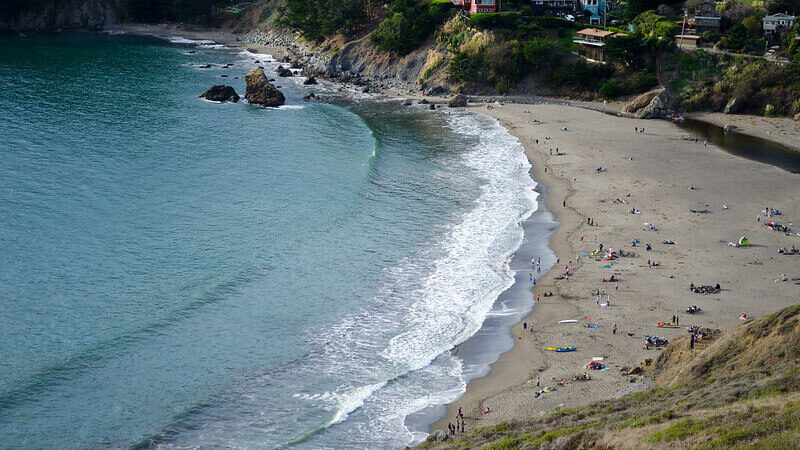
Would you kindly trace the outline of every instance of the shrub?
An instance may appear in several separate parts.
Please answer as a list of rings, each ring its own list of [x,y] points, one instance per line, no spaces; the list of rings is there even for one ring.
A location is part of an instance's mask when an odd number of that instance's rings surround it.
[[[546,38],[537,37],[523,44],[523,53],[526,60],[532,64],[540,64],[546,62],[549,58],[556,44],[552,41]]]
[[[443,22],[451,11],[449,5],[440,3],[418,3],[412,0],[394,0],[388,14],[371,36],[372,40],[381,50],[406,54],[417,48],[433,31],[439,24]]]
[[[469,26],[477,28],[487,29],[496,28],[516,28],[522,21],[522,17],[520,13],[515,11],[510,12],[490,13],[477,13],[471,15],[468,21]]]

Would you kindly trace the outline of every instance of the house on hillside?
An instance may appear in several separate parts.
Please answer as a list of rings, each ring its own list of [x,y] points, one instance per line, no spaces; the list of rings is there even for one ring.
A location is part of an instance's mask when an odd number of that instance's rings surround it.
[[[706,32],[716,33],[720,33],[722,29],[722,20],[724,16],[722,13],[716,10],[716,3],[710,0],[706,0],[699,5],[693,17],[689,22],[693,26],[695,33],[693,34],[701,35]]]
[[[600,62],[605,61],[605,57],[603,51],[606,39],[618,34],[614,32],[602,30],[595,28],[587,28],[577,32],[573,41],[579,45],[579,55],[587,59]]]
[[[782,33],[791,29],[794,25],[797,17],[783,13],[776,13],[778,14],[768,15],[762,19],[763,25],[763,32],[765,36],[777,33]]]
[[[607,0],[580,0],[580,11],[589,11],[591,14],[589,21],[590,24],[596,25],[600,24],[601,18],[605,15],[607,6]]]
[[[568,15],[574,14],[577,10],[579,0],[531,0],[534,15],[540,16],[549,15],[562,18]]]
[[[501,0],[451,0],[453,4],[462,8],[471,14],[480,13],[493,13],[500,12],[501,8]]]

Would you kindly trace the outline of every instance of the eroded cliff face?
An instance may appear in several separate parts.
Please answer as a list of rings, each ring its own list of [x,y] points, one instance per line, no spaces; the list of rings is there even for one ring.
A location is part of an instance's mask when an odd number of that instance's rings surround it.
[[[45,0],[29,7],[21,8],[15,11],[7,10],[0,14],[0,32],[7,33],[34,32],[56,32],[78,30],[99,30],[121,21],[125,13],[125,0]]]
[[[438,83],[419,83],[420,75],[429,57],[430,43],[404,56],[400,56],[380,51],[370,41],[368,35],[358,39],[348,41],[339,35],[320,44],[311,44],[298,40],[296,35],[286,30],[268,26],[261,26],[252,29],[242,37],[245,41],[261,45],[286,48],[289,54],[287,61],[297,61],[303,69],[304,74],[327,78],[349,83],[383,89],[390,88],[413,90],[438,86],[440,90],[447,89]]]

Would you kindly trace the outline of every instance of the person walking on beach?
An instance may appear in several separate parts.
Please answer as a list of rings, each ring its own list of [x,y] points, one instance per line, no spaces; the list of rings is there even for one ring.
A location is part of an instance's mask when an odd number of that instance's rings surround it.
[[[458,417],[463,418],[462,408],[460,406],[458,412]]]
[[[617,329],[617,324],[618,323],[614,322],[612,328],[612,334],[614,334],[615,336]]]
[[[538,376],[536,379],[536,386],[539,387],[540,385],[540,379]]]
[[[523,329],[526,330],[527,330],[527,322],[524,322],[523,325]]]
[[[563,200],[562,207],[566,207],[566,200]]]

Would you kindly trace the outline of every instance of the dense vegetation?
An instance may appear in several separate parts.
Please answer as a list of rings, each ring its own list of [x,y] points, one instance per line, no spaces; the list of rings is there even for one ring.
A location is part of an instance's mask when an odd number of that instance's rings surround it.
[[[453,15],[454,11],[449,3],[435,2],[419,2],[412,0],[394,0],[386,17],[372,35],[372,40],[380,49],[405,54],[417,48],[427,38],[432,35],[434,30],[444,22],[449,16]]]
[[[689,349],[686,337],[671,343],[655,362],[646,366],[646,375],[656,377],[655,386],[649,390],[628,395],[614,400],[602,401],[582,408],[557,410],[546,416],[475,430],[462,438],[439,444],[428,442],[420,447],[443,447],[508,449],[527,448],[644,448],[649,447],[694,448],[795,448],[800,437],[800,304],[746,324],[716,341]]]
[[[236,2],[232,0],[128,0],[128,6],[130,17],[136,21],[150,23],[178,20],[178,21],[205,24],[213,23],[215,18],[214,14],[221,9]]]
[[[278,23],[299,30],[306,39],[317,41],[326,37],[330,37],[338,33],[349,34],[355,29],[368,21],[371,5],[369,0],[287,0],[281,11],[282,17]]]

